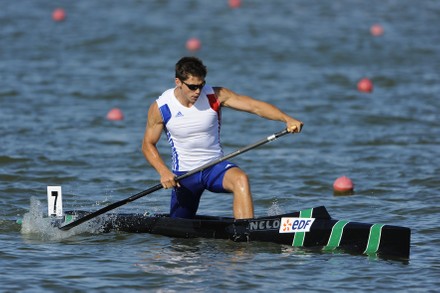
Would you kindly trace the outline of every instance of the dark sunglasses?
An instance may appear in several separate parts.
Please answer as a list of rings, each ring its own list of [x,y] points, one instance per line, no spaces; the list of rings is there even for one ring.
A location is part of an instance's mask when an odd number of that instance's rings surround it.
[[[190,84],[188,84],[181,80],[181,82],[187,86],[191,91],[196,91],[194,90],[200,89],[200,90],[205,86],[206,82],[207,81],[203,81],[202,84],[198,85]]]

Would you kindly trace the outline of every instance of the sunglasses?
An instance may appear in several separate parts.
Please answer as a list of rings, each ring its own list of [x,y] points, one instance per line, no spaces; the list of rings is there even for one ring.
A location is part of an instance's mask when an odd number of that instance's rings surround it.
[[[191,91],[196,91],[194,90],[200,89],[200,90],[205,86],[206,82],[207,81],[203,81],[202,84],[198,85],[190,84],[188,84],[181,80],[181,82],[187,86]]]

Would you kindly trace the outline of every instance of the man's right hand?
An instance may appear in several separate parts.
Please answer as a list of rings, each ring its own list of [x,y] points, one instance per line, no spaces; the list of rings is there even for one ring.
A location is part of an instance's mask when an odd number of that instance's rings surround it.
[[[168,171],[163,174],[161,174],[161,176],[160,181],[164,189],[167,189],[175,187],[180,187],[179,183],[175,180],[176,178],[175,174],[169,171]]]

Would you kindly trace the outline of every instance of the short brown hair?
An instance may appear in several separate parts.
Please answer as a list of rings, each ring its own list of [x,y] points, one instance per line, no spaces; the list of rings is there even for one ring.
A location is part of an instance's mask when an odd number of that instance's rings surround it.
[[[178,78],[183,81],[187,80],[190,76],[198,77],[204,79],[206,79],[205,78],[207,74],[207,69],[206,67],[201,60],[195,57],[183,57],[176,63],[175,68],[175,77]]]

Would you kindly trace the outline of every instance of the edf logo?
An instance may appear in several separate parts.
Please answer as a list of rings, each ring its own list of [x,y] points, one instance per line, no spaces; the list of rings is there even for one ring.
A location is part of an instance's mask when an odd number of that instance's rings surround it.
[[[279,233],[288,233],[305,232],[309,232],[312,225],[315,219],[316,218],[282,218],[281,221],[280,230],[279,228]]]

